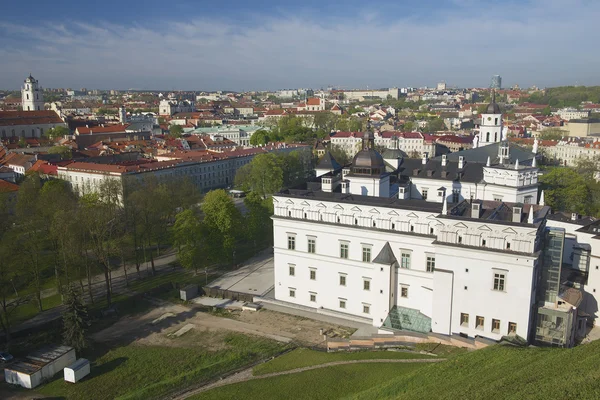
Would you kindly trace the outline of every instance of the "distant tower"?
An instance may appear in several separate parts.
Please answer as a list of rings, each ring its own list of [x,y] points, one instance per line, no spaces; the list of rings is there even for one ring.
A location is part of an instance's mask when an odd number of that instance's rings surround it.
[[[495,90],[492,90],[492,102],[487,106],[486,111],[482,113],[481,120],[479,138],[479,147],[484,146],[489,144],[501,142],[503,140],[502,135],[502,114],[500,108],[495,100]]]
[[[489,86],[493,89],[501,89],[502,87],[502,77],[499,75],[493,75],[491,81],[491,86]]]
[[[42,91],[42,88],[38,86],[38,81],[31,76],[31,73],[25,80],[21,91],[22,93],[22,109],[25,111],[37,111],[44,110],[44,103]]]
[[[125,124],[127,121],[127,115],[125,106],[121,106],[119,109],[119,121],[121,124]]]

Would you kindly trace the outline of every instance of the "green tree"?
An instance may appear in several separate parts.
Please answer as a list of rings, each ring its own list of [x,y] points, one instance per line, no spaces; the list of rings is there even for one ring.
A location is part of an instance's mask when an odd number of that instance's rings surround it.
[[[49,154],[58,154],[60,155],[62,160],[68,160],[72,158],[72,149],[66,146],[54,146],[47,150]]]
[[[253,158],[251,162],[236,172],[235,185],[246,191],[256,191],[262,198],[266,198],[274,193],[278,192],[282,188],[284,183],[283,166],[280,158],[276,155],[272,153],[260,154]]]
[[[177,256],[178,260],[183,267],[187,269],[193,269],[197,272],[198,267],[204,265],[204,250],[202,244],[202,228],[200,220],[197,216],[190,208],[181,212],[176,215],[175,222],[172,228],[172,232],[174,244],[177,249]]]
[[[25,138],[23,137],[21,137],[18,142],[18,146],[21,148],[23,148],[27,147],[27,143]]]
[[[313,122],[314,126],[317,130],[321,130],[329,132],[335,129],[337,119],[336,115],[330,112],[319,112],[314,115],[314,120]]]
[[[255,251],[271,243],[273,238],[272,229],[273,225],[270,219],[273,214],[273,203],[272,198],[263,199],[261,196],[254,192],[250,192],[244,199],[244,204],[248,210],[244,217],[244,223],[247,240],[252,243]]]
[[[415,131],[415,125],[413,121],[406,121],[403,125],[403,130],[406,132],[411,132]]]
[[[270,137],[270,133],[266,130],[262,129],[260,129],[255,132],[252,135],[250,139],[250,144],[254,146],[261,146],[266,144],[270,142],[271,141]]]
[[[70,134],[70,133],[69,129],[63,126],[56,126],[56,127],[49,129],[45,131],[44,136],[50,139],[55,140],[53,139],[58,139]]]
[[[542,111],[542,114],[546,116],[550,116],[551,114],[551,110],[550,106],[546,106]]]
[[[352,161],[351,157],[348,154],[341,146],[337,145],[332,145],[331,143],[327,145],[327,149],[335,160],[342,166],[346,165]]]
[[[63,340],[64,344],[74,347],[77,352],[79,352],[87,346],[87,341],[86,334],[90,323],[87,309],[82,300],[80,293],[72,287],[70,285],[66,292],[65,299],[66,310],[63,313]]]
[[[552,169],[541,177],[542,189],[544,189],[545,201],[553,210],[558,211],[576,212],[582,214],[587,214],[590,210],[591,206],[590,202],[591,194],[584,178],[575,170],[570,168],[559,167]]]
[[[203,226],[207,229],[203,229],[203,237],[206,243],[206,253],[207,259],[215,263],[221,263],[224,261],[235,262],[235,252],[237,239],[240,237],[242,218],[240,211],[237,209],[233,201],[223,189],[210,191],[205,197],[201,207],[204,214]]]
[[[559,140],[563,138],[564,137],[568,136],[568,131],[557,128],[549,128],[542,130],[540,133],[539,138],[543,140]]]
[[[443,119],[439,118],[434,118],[429,121],[428,121],[426,129],[427,132],[434,132],[441,131],[446,129]]]
[[[174,138],[179,138],[181,137],[183,133],[183,129],[182,126],[173,124],[174,125],[170,125],[169,128],[170,136]]]

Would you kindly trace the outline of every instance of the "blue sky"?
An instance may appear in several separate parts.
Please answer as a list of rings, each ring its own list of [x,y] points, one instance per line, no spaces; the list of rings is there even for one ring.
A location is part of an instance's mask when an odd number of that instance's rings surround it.
[[[528,0],[520,1],[462,0],[380,1],[376,2],[308,0],[288,2],[278,1],[204,1],[108,0],[92,2],[67,0],[18,2],[3,0],[0,15],[0,88],[16,89],[30,72],[46,87],[188,90],[252,90],[303,87],[317,88],[332,85],[344,87],[432,86],[440,80],[456,86],[488,86],[492,74],[503,75],[503,85],[550,86],[573,84],[599,85],[600,54],[597,50],[596,27],[600,17],[600,2],[589,0]]]

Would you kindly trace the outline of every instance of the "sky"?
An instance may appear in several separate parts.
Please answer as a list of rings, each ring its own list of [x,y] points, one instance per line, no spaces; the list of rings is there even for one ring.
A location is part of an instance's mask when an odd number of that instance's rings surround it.
[[[16,1],[0,0],[0,89],[18,89],[29,72],[45,87],[178,90],[272,90],[290,88],[365,88],[434,86],[438,81],[460,87],[489,87],[492,74],[502,75],[504,88],[517,84],[523,86],[600,85],[600,53],[597,46],[597,25],[600,20],[600,0],[381,0],[374,2],[349,0],[251,1],[104,0],[100,1],[62,0],[58,2],[45,0]]]

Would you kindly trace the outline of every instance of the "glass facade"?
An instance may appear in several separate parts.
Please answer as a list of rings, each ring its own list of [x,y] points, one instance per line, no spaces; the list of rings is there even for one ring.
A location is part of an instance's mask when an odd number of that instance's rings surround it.
[[[565,233],[564,229],[556,228],[547,228],[546,233],[541,278],[540,296],[544,295],[541,299],[546,303],[551,303],[555,305],[559,290],[561,269],[563,255],[564,239]]]

